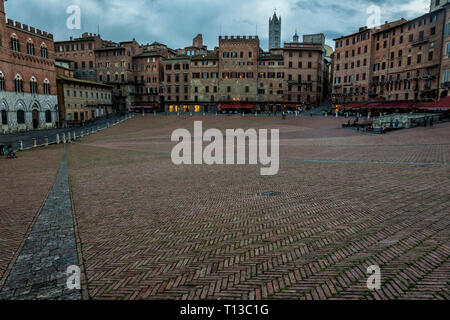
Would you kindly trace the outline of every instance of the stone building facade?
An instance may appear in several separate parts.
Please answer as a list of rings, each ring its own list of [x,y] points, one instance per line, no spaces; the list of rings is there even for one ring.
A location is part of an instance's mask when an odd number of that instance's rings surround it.
[[[142,53],[142,49],[138,43],[134,40],[130,41],[117,43],[111,43],[106,46],[95,50],[95,58],[97,71],[97,82],[101,82],[113,86],[113,104],[118,111],[124,112],[130,109],[134,101],[134,97],[131,95],[135,92],[137,83],[137,76],[135,74],[138,70],[136,65],[133,65],[133,57]]]
[[[191,73],[192,77],[191,82],[191,95],[190,100],[196,103],[201,103],[203,106],[203,111],[208,112],[213,112],[217,111],[217,103],[219,100],[219,58],[218,53],[213,52],[208,54],[200,55],[193,57],[191,63]],[[199,104],[194,105],[194,110],[200,108]]]
[[[109,115],[113,113],[112,102],[112,87],[101,83],[79,79],[74,76],[74,71],[70,69],[70,62],[57,61],[57,83],[58,99],[60,123],[83,123],[91,120]]]
[[[327,77],[324,62],[324,48],[322,44],[318,43],[302,43],[285,43],[283,50],[286,83],[286,89],[282,99],[288,103],[302,103],[319,105],[324,97],[324,82]]]
[[[99,35],[90,33],[83,33],[81,37],[77,38],[69,38],[71,40],[55,42],[55,51],[56,57],[66,59],[71,61],[70,67],[74,72],[75,77],[86,80],[95,81],[97,80],[95,60],[95,50],[103,47],[104,42]]]
[[[333,85],[333,103],[338,104],[346,104],[354,102],[389,101],[433,101],[447,95],[450,84],[450,26],[450,4],[439,4],[438,8],[433,8],[431,12],[411,20],[402,19],[394,22],[387,22],[380,27],[371,29],[363,28],[357,33],[336,39],[336,50],[334,54]]]
[[[177,112],[181,111],[212,112],[219,111],[223,109],[239,110],[243,109],[254,112],[275,111],[298,108],[306,105],[313,106],[320,104],[325,96],[325,84],[328,80],[328,72],[325,60],[324,47],[322,43],[307,43],[303,42],[285,43],[283,48],[275,49],[265,52],[260,48],[258,37],[248,36],[219,37],[219,45],[217,49],[208,53],[191,57],[183,56],[164,60],[165,81],[164,85],[165,99],[165,112]],[[173,86],[183,62],[190,61],[190,70],[182,71],[187,73],[188,82],[179,82],[180,89],[177,93]],[[189,100],[184,98],[181,90],[184,85],[190,92]]]
[[[337,103],[344,103],[350,101],[365,101],[369,100],[369,88],[371,64],[372,44],[372,30],[367,28],[363,27],[357,33],[335,39],[335,48],[333,66],[334,67],[333,74],[334,78],[333,83],[333,100]]]
[[[223,37],[219,36],[219,50],[218,54],[219,58],[219,77],[220,81],[219,92],[219,99],[221,102],[244,101],[242,102],[254,101],[258,91],[257,80],[258,59],[260,47],[259,37],[253,37],[239,36]]]
[[[163,57],[158,51],[152,51],[148,52],[144,52],[133,57],[133,67],[135,71],[133,72],[135,84],[134,100],[132,104],[132,109],[137,112],[157,110],[160,104],[160,98],[163,91],[164,70]]]
[[[56,82],[55,61],[53,35],[35,28],[10,19],[6,20],[4,0],[0,0],[0,119],[0,132],[4,133],[56,127],[58,119],[57,110]]]
[[[191,61],[190,57],[186,56],[179,56],[177,57],[168,58],[164,60],[164,100],[168,103],[173,102],[177,104],[185,104],[190,101],[191,95],[191,76],[190,67]]]

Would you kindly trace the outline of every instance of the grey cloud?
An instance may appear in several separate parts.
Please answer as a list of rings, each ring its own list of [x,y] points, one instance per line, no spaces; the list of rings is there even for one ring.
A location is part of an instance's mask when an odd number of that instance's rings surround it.
[[[221,28],[224,35],[255,35],[257,25],[262,47],[267,49],[268,21],[275,7],[283,19],[282,35],[283,41],[290,41],[294,32],[298,29],[299,34],[323,32],[327,37],[327,43],[332,44],[332,39],[341,35],[354,32],[361,26],[365,25],[367,17],[366,10],[372,3],[382,7],[382,21],[403,18],[409,18],[426,13],[426,4],[429,0],[404,0],[395,2],[394,7],[391,0],[339,0],[332,1],[314,0],[198,0],[16,0],[5,2],[8,17],[53,33],[58,41],[73,36],[79,36],[83,31],[96,33],[99,25],[102,37],[109,40],[122,41],[134,38],[141,43],[147,43],[155,41],[165,43],[173,48],[180,48],[191,44],[192,38],[199,33],[203,34],[206,44],[210,47],[216,46]],[[67,17],[66,8],[72,4],[79,4],[82,10],[82,30],[68,30],[65,25]],[[408,5],[416,2],[416,8]]]

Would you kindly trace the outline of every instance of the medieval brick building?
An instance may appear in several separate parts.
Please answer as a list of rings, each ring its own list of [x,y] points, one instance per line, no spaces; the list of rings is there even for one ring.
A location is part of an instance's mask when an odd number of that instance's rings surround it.
[[[58,121],[57,106],[55,61],[53,35],[22,23],[10,20],[6,21],[4,0],[0,0],[0,123],[0,132],[12,132],[55,127]]]

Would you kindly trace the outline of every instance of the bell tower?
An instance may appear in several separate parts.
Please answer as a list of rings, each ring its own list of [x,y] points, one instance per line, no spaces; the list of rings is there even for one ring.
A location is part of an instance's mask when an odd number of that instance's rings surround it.
[[[281,46],[281,17],[277,18],[276,12],[274,12],[273,18],[269,18],[269,50],[272,49],[280,48]]]
[[[5,39],[6,20],[5,6],[4,2],[7,0],[0,0],[0,44],[3,48],[3,42]]]

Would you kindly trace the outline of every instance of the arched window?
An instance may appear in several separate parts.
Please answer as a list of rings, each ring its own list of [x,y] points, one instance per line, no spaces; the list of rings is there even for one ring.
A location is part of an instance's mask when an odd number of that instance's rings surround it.
[[[2,71],[0,71],[0,91],[4,91],[5,89],[5,82],[4,75]]]
[[[17,74],[14,81],[15,83],[15,92],[20,93],[24,92],[23,91],[23,82],[22,77],[18,74]]]
[[[12,34],[11,39],[11,50],[13,51],[20,52],[20,45],[19,40],[16,34],[14,34],[16,33]]]
[[[7,125],[8,123],[7,114],[6,110],[3,110],[1,111],[2,125]]]
[[[50,83],[48,79],[45,79],[43,85],[44,94],[48,95],[51,94],[51,90]]]
[[[52,114],[50,110],[46,110],[45,115],[46,123],[52,123]]]
[[[48,57],[48,52],[47,47],[45,43],[42,43],[41,48],[41,55],[42,57],[47,59]]]
[[[31,38],[29,40],[28,38],[27,45],[27,54],[32,55],[34,56],[35,52],[34,44]]]
[[[37,94],[38,92],[38,84],[36,78],[33,76],[30,80],[30,92],[33,94]]]
[[[20,124],[25,124],[25,114],[23,110],[18,110],[17,113],[17,123]]]

